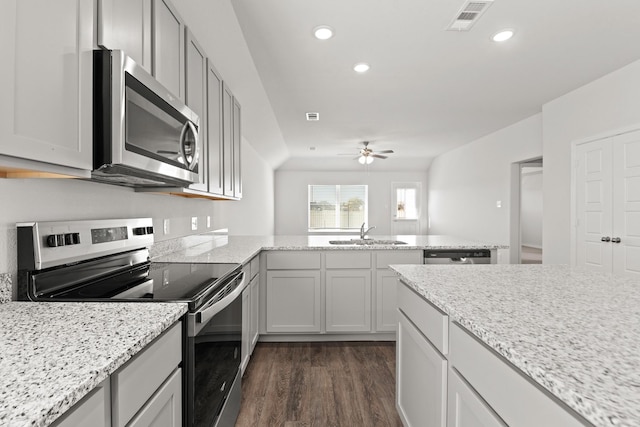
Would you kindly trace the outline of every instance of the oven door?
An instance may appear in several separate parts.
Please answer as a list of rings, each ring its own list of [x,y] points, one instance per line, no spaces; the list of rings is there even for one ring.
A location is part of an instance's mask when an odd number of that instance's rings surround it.
[[[228,285],[198,311],[188,315],[186,357],[188,365],[186,371],[186,426],[196,426],[233,425],[238,414],[240,406],[240,375],[242,324],[242,292],[246,286],[245,273],[240,273],[231,280]],[[220,421],[225,419],[226,425]]]

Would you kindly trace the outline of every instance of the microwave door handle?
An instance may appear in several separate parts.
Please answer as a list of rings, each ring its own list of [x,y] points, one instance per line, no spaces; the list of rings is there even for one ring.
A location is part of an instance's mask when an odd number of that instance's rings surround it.
[[[246,274],[243,272],[238,275],[242,277],[240,283],[233,291],[217,302],[196,313],[196,323],[203,324],[207,323],[210,320],[217,314],[233,302],[243,291],[246,286]],[[237,278],[233,280],[237,280]]]
[[[182,128],[180,136],[180,150],[185,163],[189,170],[193,170],[196,166],[198,162],[199,154],[198,132],[194,124],[190,121],[186,121]],[[193,134],[194,138],[194,142],[195,148],[192,160],[191,162],[188,161],[186,153],[185,144],[187,136],[189,131]]]

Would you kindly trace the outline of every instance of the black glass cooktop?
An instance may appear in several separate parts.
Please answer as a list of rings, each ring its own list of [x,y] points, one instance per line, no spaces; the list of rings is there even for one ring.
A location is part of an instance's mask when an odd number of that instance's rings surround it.
[[[208,296],[212,295],[232,277],[241,271],[241,265],[230,263],[168,263],[147,262],[114,271],[110,268],[108,273],[103,273],[99,264],[80,264],[71,270],[59,271],[38,274],[33,278],[36,289],[49,289],[46,293],[36,294],[37,300],[98,301],[147,301],[170,302],[190,302],[190,309],[199,306]],[[51,285],[56,281],[64,285]]]

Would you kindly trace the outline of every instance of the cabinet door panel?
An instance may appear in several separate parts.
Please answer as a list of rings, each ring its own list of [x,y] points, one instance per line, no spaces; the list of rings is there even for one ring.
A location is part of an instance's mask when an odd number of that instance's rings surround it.
[[[197,114],[200,119],[199,128],[199,164],[198,168],[199,182],[195,184],[190,185],[191,188],[203,191],[208,191],[207,180],[207,157],[206,104],[207,57],[203,49],[194,38],[190,31],[186,30],[186,104]]]
[[[185,101],[184,84],[184,76],[183,72],[184,66],[184,22],[172,5],[166,0],[155,0],[153,10],[154,21],[153,56],[153,74],[157,80],[176,96],[182,100]]]
[[[180,427],[182,424],[182,371],[179,367],[160,388],[128,425],[128,427]]]
[[[122,50],[138,64],[151,73],[151,40],[152,36],[151,25],[151,0],[98,0],[98,44],[108,49],[117,49]]]
[[[397,323],[397,289],[399,282],[398,277],[394,272],[386,270],[378,270],[376,280],[376,330],[379,332],[392,332],[396,331]]]
[[[448,427],[506,427],[506,425],[495,413],[460,376],[454,368],[449,371],[448,388]]]
[[[397,349],[397,405],[400,416],[406,426],[423,426],[444,427],[446,422],[447,361],[420,333],[403,314],[399,313]]]
[[[251,292],[249,287],[246,287],[242,294],[242,327],[241,350],[241,372],[244,374],[250,355],[250,346],[251,334],[250,330],[251,318]]]
[[[233,152],[233,193],[234,197],[239,199],[242,198],[242,180],[241,157],[241,106],[235,98],[233,100],[233,134],[232,138]]]
[[[223,97],[222,79],[209,60],[207,66],[207,126],[208,148],[207,160],[208,176],[208,192],[223,195],[224,172],[223,161],[223,128],[222,95]]]
[[[178,322],[119,370],[112,375],[113,404],[113,426],[124,426],[138,411],[182,360],[182,326]]]
[[[371,332],[371,275],[370,270],[331,270],[326,272],[326,332]]]
[[[94,7],[92,1],[63,0],[54,2],[44,0],[36,1],[23,1],[14,0],[3,2],[0,17],[0,47],[4,57],[0,64],[0,86],[3,94],[0,98],[0,154],[55,164],[90,171],[92,167],[92,51],[96,43],[94,35]]]
[[[251,308],[250,329],[250,347],[251,353],[258,340],[259,336],[259,276],[254,276],[250,285],[251,293],[250,310]]]
[[[267,277],[266,298],[267,306],[266,310],[267,332],[320,332],[320,313],[321,307],[320,300],[321,288],[319,271],[302,271],[289,270],[285,271],[267,271]]]
[[[233,96],[228,86],[223,83],[222,101],[223,145],[223,195],[233,197],[234,193],[233,157],[233,120],[232,116],[233,112]]]

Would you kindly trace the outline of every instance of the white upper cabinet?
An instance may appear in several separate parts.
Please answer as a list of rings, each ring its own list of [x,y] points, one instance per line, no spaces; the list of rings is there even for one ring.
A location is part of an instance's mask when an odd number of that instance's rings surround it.
[[[53,2],[46,0],[3,0],[0,18],[0,49],[3,59],[0,63],[0,86],[3,94],[0,98],[0,156],[0,163],[3,177],[5,167],[20,166],[22,160],[34,163],[23,165],[30,169],[88,177],[92,166],[92,51],[97,44],[94,35],[94,2],[90,0],[62,0]],[[65,166],[76,170],[65,170]]]
[[[123,51],[137,63],[150,73],[152,72],[152,0],[98,0],[98,45],[111,50],[117,49]]]
[[[232,116],[234,108],[233,101],[233,95],[227,85],[223,84],[222,112],[223,122],[223,195],[233,197],[234,195],[234,185],[233,166],[234,162],[233,155],[233,116]]]
[[[207,152],[208,182],[208,192],[215,194],[223,194],[224,169],[223,166],[223,134],[222,111],[222,102],[223,84],[219,74],[209,60],[207,67],[207,126],[208,148]]]
[[[233,196],[238,199],[242,198],[242,187],[241,164],[241,108],[239,103],[235,97],[233,99],[233,109],[232,113],[233,131],[232,143],[233,153]]]
[[[199,132],[199,148],[200,146],[198,173],[199,175],[199,182],[190,186],[190,188],[204,191],[208,191],[207,181],[208,177],[207,170],[207,160],[208,150],[206,126],[207,106],[207,58],[205,52],[193,36],[191,32],[187,28],[186,35],[186,104],[200,117]]]
[[[184,22],[172,4],[166,0],[154,0],[153,7],[153,31],[152,52],[153,66],[152,73],[158,81],[181,100],[185,101],[185,84],[184,71],[185,55],[184,42],[185,26]]]

